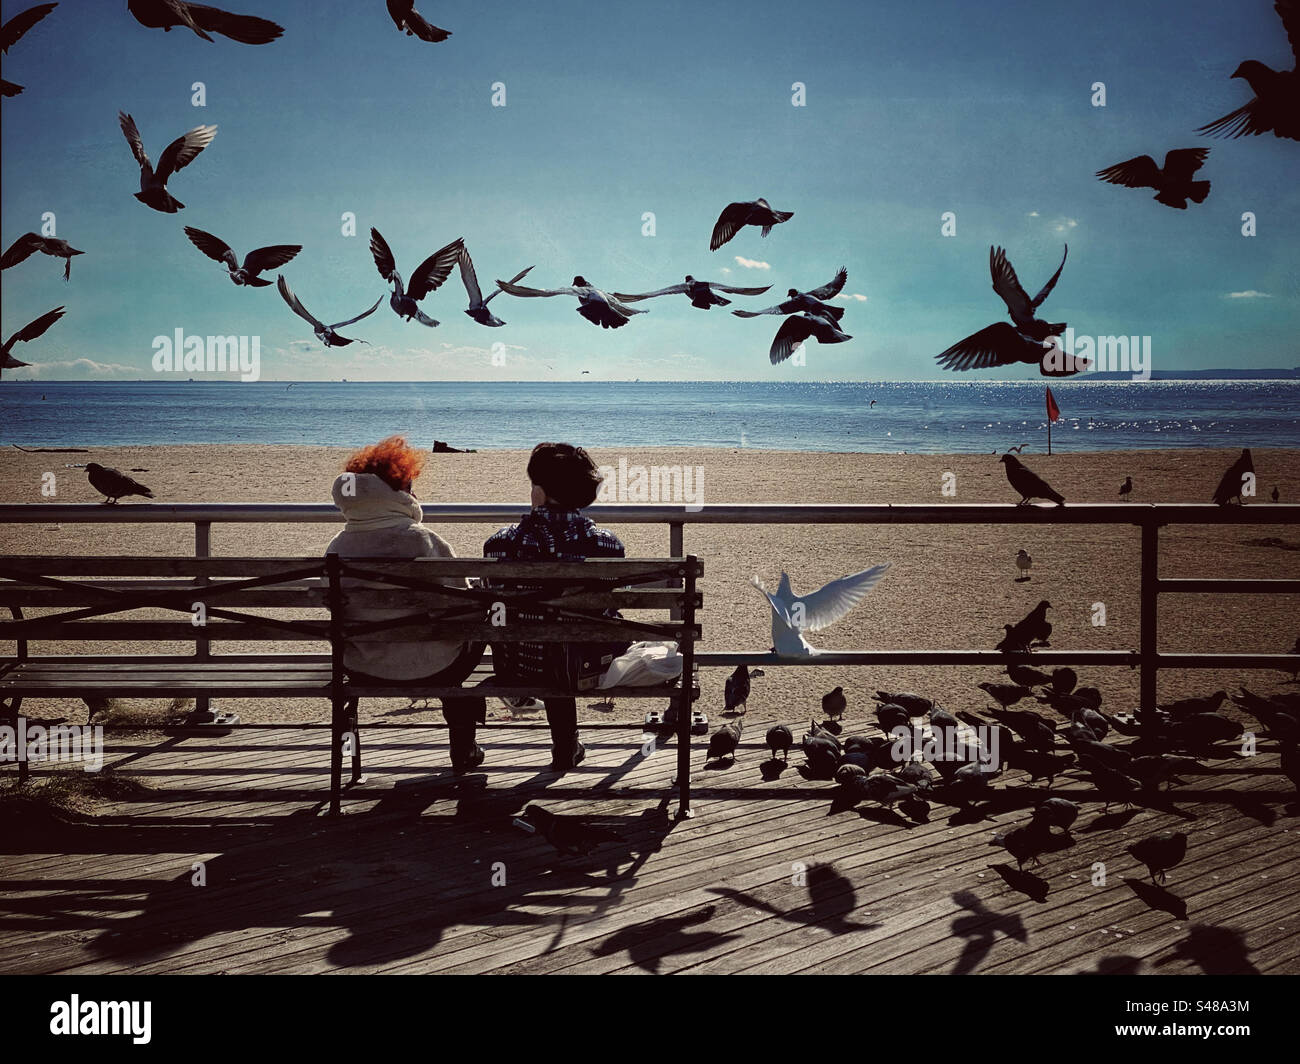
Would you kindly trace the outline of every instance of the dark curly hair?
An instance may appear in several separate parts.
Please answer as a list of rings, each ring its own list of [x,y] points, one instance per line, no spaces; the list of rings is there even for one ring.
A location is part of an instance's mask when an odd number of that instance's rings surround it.
[[[527,467],[527,473],[531,482],[544,490],[548,497],[566,508],[579,509],[590,505],[595,499],[603,479],[595,463],[584,449],[568,443],[544,442],[536,445],[531,454]]]

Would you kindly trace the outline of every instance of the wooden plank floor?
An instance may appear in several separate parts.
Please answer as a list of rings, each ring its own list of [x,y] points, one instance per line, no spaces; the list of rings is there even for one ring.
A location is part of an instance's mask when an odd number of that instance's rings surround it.
[[[1104,810],[1087,783],[1061,776],[1051,792],[1010,772],[975,815],[937,804],[921,824],[866,802],[847,806],[833,783],[803,779],[798,753],[777,773],[760,741],[771,721],[749,719],[737,762],[703,768],[703,750],[693,756],[696,818],[674,821],[676,749],[670,739],[645,757],[638,728],[586,727],[587,761],[558,780],[545,772],[550,740],[544,725],[490,725],[480,736],[489,758],[481,771],[458,781],[448,772],[444,730],[406,728],[363,732],[367,781],[349,792],[340,820],[323,818],[327,733],[290,728],[188,736],[109,736],[106,765],[148,789],[84,823],[55,820],[31,806],[0,818],[0,973],[508,972],[513,973],[1112,973],[1300,972],[1300,806],[1269,741],[1253,759],[1225,752],[1171,792],[1132,810]],[[1005,850],[990,847],[992,833],[1020,822],[1050,792],[1085,803],[1072,837],[1021,874]],[[624,836],[585,858],[563,857],[510,821],[531,800],[561,813],[585,815]],[[1124,848],[1147,834],[1172,827],[1190,834],[1188,857],[1159,889]],[[202,861],[207,885],[193,885],[194,863]],[[11,788],[16,771],[5,765],[0,783]]]

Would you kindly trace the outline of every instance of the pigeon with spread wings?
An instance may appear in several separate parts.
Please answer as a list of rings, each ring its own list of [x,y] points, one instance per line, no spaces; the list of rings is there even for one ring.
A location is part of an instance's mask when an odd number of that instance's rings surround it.
[[[1188,198],[1197,203],[1203,203],[1211,189],[1209,180],[1193,181],[1192,176],[1203,164],[1209,153],[1209,148],[1193,148],[1167,151],[1163,170],[1150,155],[1143,155],[1109,167],[1097,172],[1096,176],[1104,181],[1130,188],[1152,188],[1156,190],[1155,201],[1176,209],[1186,209]]]
[[[786,300],[774,306],[757,311],[739,310],[731,311],[735,316],[750,318],[762,315],[787,315],[803,312],[817,314],[836,322],[842,318],[845,308],[824,302],[841,293],[847,279],[847,269],[842,266],[833,279],[823,286],[804,292],[791,287],[788,291]]]
[[[23,327],[8,338],[0,349],[0,376],[3,369],[24,367],[30,365],[13,357],[11,351],[16,343],[34,340],[40,336],[65,313],[65,308],[61,306],[46,313]]]
[[[446,40],[451,36],[451,32],[431,24],[414,8],[414,0],[386,0],[387,9],[398,30],[403,31],[409,36],[414,36],[425,42],[438,43]]]
[[[170,176],[186,166],[214,139],[218,127],[214,125],[202,125],[194,128],[172,142],[162,153],[156,171],[145,151],[140,134],[131,114],[119,112],[119,123],[140,168],[140,192],[134,194],[136,199],[155,210],[165,213],[175,213],[185,206],[167,191],[166,182]]]
[[[591,285],[580,275],[575,277],[572,285],[551,290],[537,289],[497,280],[497,284],[503,291],[514,296],[529,297],[576,296],[579,301],[577,312],[587,320],[603,328],[619,328],[625,325],[632,315],[647,312],[626,306],[614,296]]]
[[[373,313],[382,301],[382,296],[368,309],[352,318],[332,325],[325,325],[317,319],[302,305],[282,275],[277,276],[278,289],[282,297],[293,312],[311,324],[316,337],[325,345],[339,347],[351,344],[355,340],[340,336],[335,330],[363,319]],[[361,339],[359,342],[369,343]]]
[[[43,19],[56,7],[58,3],[44,3],[24,10],[0,27],[0,50],[7,54],[8,49],[20,39],[34,26]],[[23,86],[8,81],[0,80],[0,95],[6,97],[15,96],[23,92]]]
[[[150,28],[161,28],[168,33],[172,27],[187,27],[202,39],[212,42],[211,33],[217,33],[238,42],[253,45],[268,44],[283,35],[283,28],[274,22],[255,16],[232,13],[207,5],[176,0],[128,0],[128,10],[141,25]]]
[[[410,277],[409,285],[404,289],[402,277],[396,268],[395,259],[389,246],[377,229],[371,228],[370,249],[380,276],[394,285],[389,304],[399,317],[407,321],[414,319],[429,327],[436,327],[440,322],[424,314],[417,302],[442,285],[458,262],[464,250],[463,240],[458,238],[432,254],[421,263]]]
[[[53,237],[46,237],[30,232],[18,238],[0,257],[0,269],[6,269],[16,265],[38,251],[50,256],[63,258],[65,262],[64,275],[65,281],[70,280],[70,266],[72,256],[83,254],[82,251],[72,248],[68,241]]]
[[[507,323],[492,314],[486,305],[502,291],[499,286],[485,298],[482,294],[472,260],[467,249],[463,247],[458,260],[462,279],[469,301],[469,307],[464,312],[478,323],[488,327],[500,327]],[[519,272],[512,278],[510,283],[516,283],[529,273],[534,267],[530,266]]]
[[[761,236],[766,237],[774,226],[790,219],[794,212],[778,211],[773,210],[765,199],[760,198],[754,201],[733,202],[723,209],[712,231],[709,250],[716,250],[732,239],[743,226],[750,225],[761,227]]]
[[[675,294],[686,294],[693,306],[699,309],[708,310],[712,307],[729,305],[732,301],[717,294],[721,292],[744,295],[762,295],[772,286],[754,287],[743,287],[726,285],[718,282],[696,280],[692,275],[686,275],[683,283],[670,286],[651,292],[639,294],[614,293],[615,298],[623,302],[631,302]]]
[[[804,639],[803,632],[821,630],[838,621],[863,600],[883,577],[891,563],[884,563],[866,570],[831,581],[815,592],[801,596],[794,594],[787,574],[782,572],[776,592],[770,592],[756,576],[751,582],[767,598],[771,611],[771,628],[774,652],[785,656],[808,656],[821,653]]]
[[[813,313],[800,313],[787,318],[778,330],[769,350],[770,361],[774,366],[786,360],[811,337],[824,344],[840,343],[853,339],[850,335],[842,331],[834,321]]]
[[[215,236],[191,226],[185,226],[184,232],[193,244],[208,257],[224,265],[231,280],[237,286],[269,286],[272,282],[258,276],[263,271],[285,265],[301,251],[301,245],[273,245],[254,249],[246,254],[241,265],[230,246]]]
[[[1066,323],[1050,323],[1036,317],[1037,310],[1051,292],[1060,276],[1068,254],[1068,244],[1060,266],[1032,301],[1023,288],[1002,247],[990,247],[990,266],[993,288],[1006,305],[1013,324],[1002,322],[992,324],[967,337],[938,355],[936,360],[946,368],[959,371],[990,368],[1018,363],[1037,364],[1043,376],[1069,376],[1088,366],[1089,361],[1071,357],[1059,369],[1051,359],[1051,351],[1060,351],[1054,341],[1047,343],[1049,337],[1057,337],[1065,331]]]
[[[1243,78],[1255,94],[1247,104],[1198,129],[1197,133],[1235,138],[1272,132],[1276,137],[1300,140],[1300,0],[1277,0],[1274,6],[1287,34],[1295,63],[1290,71],[1276,71],[1256,60],[1241,61],[1231,78]]]

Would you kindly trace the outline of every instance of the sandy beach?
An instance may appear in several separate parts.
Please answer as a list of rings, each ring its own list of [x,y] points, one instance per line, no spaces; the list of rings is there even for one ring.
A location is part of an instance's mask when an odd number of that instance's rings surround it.
[[[864,604],[812,641],[828,649],[993,647],[1004,623],[1017,620],[1043,598],[1053,603],[1054,649],[1127,649],[1138,645],[1138,531],[1127,526],[1004,529],[992,526],[687,526],[686,549],[704,559],[704,649],[765,650],[770,644],[768,610],[748,581],[755,575],[772,584],[784,568],[798,592],[887,560],[892,570]],[[1015,501],[996,457],[772,452],[747,450],[658,448],[632,451],[594,450],[600,465],[688,466],[702,472],[703,503],[911,503]],[[86,453],[4,452],[0,502],[96,502],[83,472],[64,463],[96,461],[131,473],[153,490],[158,502],[324,502],[349,452],[341,448],[272,446],[171,446],[95,449]],[[1073,502],[1115,501],[1124,476],[1133,476],[1135,501],[1205,502],[1237,451],[1182,449],[1051,456],[1026,452],[1023,459]],[[866,716],[876,688],[923,691],[953,709],[981,710],[987,700],[974,684],[999,678],[986,668],[843,668],[776,668],[754,682],[751,706],[797,721],[818,712],[820,695],[839,683],[849,695],[848,721]],[[1160,644],[1163,650],[1286,651],[1297,637],[1295,602],[1287,596],[1163,596]],[[1300,577],[1300,535],[1295,528],[1263,525],[1255,528],[1182,527],[1162,531],[1162,576]],[[0,526],[0,551],[17,554],[193,553],[191,526],[36,524]],[[432,454],[415,490],[424,502],[516,502],[526,509],[525,451],[490,451],[470,454]],[[217,555],[294,556],[318,554],[336,530],[332,524],[216,526],[211,547]],[[1211,670],[1161,674],[1162,701],[1247,683],[1264,693],[1282,689],[1289,676],[1269,671],[1241,677]],[[1264,513],[1275,484],[1283,501],[1300,499],[1300,450],[1254,449],[1259,495],[1250,505]],[[247,722],[326,720],[325,701],[225,703]],[[1137,672],[1112,667],[1083,671],[1080,682],[1098,685],[1111,712],[1135,708]],[[612,526],[633,556],[663,556],[668,550],[667,528],[649,525]],[[442,721],[437,710],[406,712],[406,699],[364,702],[365,720]],[[490,526],[450,524],[436,528],[460,555],[479,555]],[[114,705],[111,721],[151,720],[168,713],[169,705],[135,701]],[[723,669],[704,672],[702,705],[713,716],[722,710]],[[645,704],[622,703],[609,710],[584,709],[586,719],[638,721]],[[82,718],[84,705],[30,702],[23,708],[34,716]],[[1017,582],[1016,552],[1022,547],[1034,557],[1030,581]],[[43,472],[55,472],[59,491],[53,500],[39,494]],[[956,474],[956,497],[940,494],[945,473]],[[1091,624],[1093,604],[1106,604],[1106,626]],[[508,716],[504,706],[492,705],[489,718]],[[152,505],[132,498],[121,509]]]

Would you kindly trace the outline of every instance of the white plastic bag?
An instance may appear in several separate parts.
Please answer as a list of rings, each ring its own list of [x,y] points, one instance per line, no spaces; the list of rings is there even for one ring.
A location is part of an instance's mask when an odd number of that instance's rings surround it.
[[[632,644],[624,654],[613,660],[598,684],[598,690],[620,686],[647,686],[663,684],[681,675],[682,667],[682,657],[675,642],[669,641],[645,641]]]

